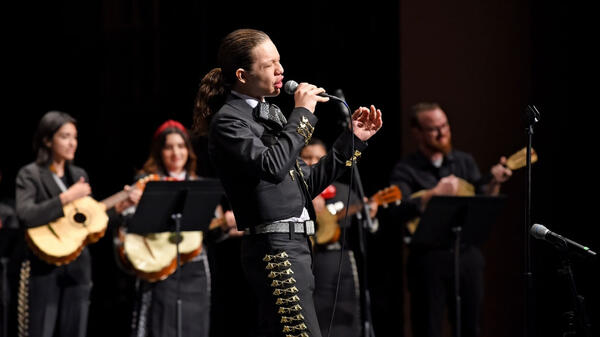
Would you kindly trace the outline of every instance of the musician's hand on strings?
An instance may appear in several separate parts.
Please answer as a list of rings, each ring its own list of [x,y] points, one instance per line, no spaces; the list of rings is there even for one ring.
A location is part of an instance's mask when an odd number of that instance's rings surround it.
[[[323,212],[321,211],[326,210],[326,203],[324,198],[320,195],[319,195],[312,200],[314,209],[317,214]]]
[[[509,179],[512,175],[512,170],[506,167],[506,163],[507,161],[506,157],[502,156],[500,159],[499,163],[492,167],[491,169],[491,173],[493,177],[493,178],[492,182],[495,183],[499,184],[503,183]]]
[[[378,208],[377,202],[373,200],[369,201],[365,196],[364,201],[366,203],[368,203],[369,207],[369,215],[371,219],[375,218],[376,214],[377,214]]]
[[[443,195],[452,196],[456,195],[458,191],[459,181],[457,177],[453,175],[449,175],[441,179],[433,190],[433,195]]]
[[[85,181],[84,177],[80,177],[80,179],[66,190],[59,195],[62,205],[65,205],[73,201],[91,194],[91,188],[89,184]]]
[[[439,180],[437,185],[433,188],[427,190],[419,196],[421,201],[420,206],[421,211],[425,211],[428,203],[433,196],[454,196],[458,194],[459,183],[459,179],[453,175],[449,175]]]
[[[225,221],[223,227],[222,226],[223,231],[227,233],[230,237],[238,237],[244,235],[244,232],[237,229],[237,225],[234,214],[231,210],[227,210],[224,214]]]
[[[127,199],[120,202],[115,205],[115,211],[119,214],[123,212],[125,210],[130,207],[138,204],[141,198],[142,194],[142,190],[137,188],[128,186],[126,185],[123,190],[127,192],[128,193],[128,197]]]

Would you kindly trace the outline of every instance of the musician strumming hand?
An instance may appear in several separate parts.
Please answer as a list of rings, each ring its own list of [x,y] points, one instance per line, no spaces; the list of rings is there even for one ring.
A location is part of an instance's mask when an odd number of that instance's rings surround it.
[[[504,166],[506,159],[502,157],[499,163],[491,168],[488,174],[482,175],[473,157],[469,154],[452,148],[450,124],[445,113],[437,103],[419,103],[412,107],[410,113],[410,125],[412,134],[417,143],[418,151],[409,155],[397,164],[391,174],[390,182],[400,188],[405,197],[398,221],[404,221],[422,214],[431,198],[437,195],[467,195],[480,194],[495,195],[499,193],[501,184],[511,177],[512,171]],[[445,301],[452,296],[452,254],[449,247],[416,247],[411,244],[408,265],[408,284],[411,295],[411,313],[413,337],[439,337],[442,333],[442,319],[447,305],[451,316],[454,306]],[[463,336],[478,336],[480,315],[483,296],[483,273],[484,259],[478,247],[466,246],[461,248],[460,263],[461,282],[460,286],[463,304],[462,317],[462,326]]]
[[[38,228],[65,216],[62,207],[91,194],[88,176],[85,170],[72,164],[78,146],[76,120],[66,112],[50,111],[43,116],[39,122],[34,139],[34,149],[36,160],[20,169],[16,178],[16,211],[21,224],[25,229]],[[92,287],[91,260],[88,249],[84,246],[79,255],[71,262],[59,266],[40,260],[29,247],[21,264],[18,301],[19,311],[17,321],[20,334],[34,337],[41,336],[53,336],[54,332],[62,336],[86,336],[90,292]],[[127,204],[130,200],[124,200],[121,205]]]

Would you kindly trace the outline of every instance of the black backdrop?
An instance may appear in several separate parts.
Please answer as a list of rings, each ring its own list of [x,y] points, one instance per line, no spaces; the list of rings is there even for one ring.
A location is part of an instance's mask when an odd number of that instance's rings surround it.
[[[385,4],[365,3],[353,7],[342,1],[308,1],[283,5],[279,2],[234,4],[230,2],[118,1],[51,1],[43,4],[9,3],[4,11],[5,103],[0,116],[0,168],[3,174],[0,195],[4,200],[14,197],[14,177],[18,168],[32,160],[31,141],[39,117],[50,109],[66,111],[78,119],[80,140],[76,163],[84,167],[90,175],[94,196],[101,199],[115,192],[130,181],[147,156],[150,137],[158,125],[170,117],[190,126],[196,88],[201,76],[213,67],[220,38],[235,28],[250,27],[267,31],[280,50],[286,78],[318,84],[331,92],[340,87],[352,108],[373,103],[384,110],[384,129],[372,142],[360,165],[365,191],[369,195],[386,186],[392,165],[406,150],[406,125],[402,125],[402,109],[413,103],[409,98],[428,97],[427,93],[407,95],[413,87],[403,82],[413,66],[412,51],[402,49],[411,38],[419,39],[427,33],[410,24],[413,1],[390,2]],[[534,220],[556,225],[552,228],[598,249],[597,229],[583,225],[591,219],[591,206],[566,197],[567,185],[559,177],[573,171],[560,159],[563,137],[568,131],[560,116],[568,110],[564,44],[567,38],[560,19],[566,10],[555,3],[511,1],[512,8],[496,8],[498,13],[516,13],[525,23],[516,44],[523,43],[522,65],[518,70],[523,80],[515,90],[524,98],[523,103],[537,103],[543,115],[534,144],[545,160],[534,171]],[[486,294],[485,333],[490,336],[515,336],[523,331],[522,230],[516,228],[505,230],[510,241],[492,240],[485,250],[493,263],[488,262],[486,280],[492,283]],[[113,264],[110,239],[106,238],[93,246],[95,283],[89,326],[90,336],[123,335],[127,328],[132,283]],[[390,263],[390,258],[402,259],[401,251],[389,245],[399,245],[399,231],[387,228],[383,235],[371,239],[373,306],[376,333],[381,336],[402,336],[402,276],[400,263]],[[568,305],[567,288],[555,271],[557,255],[542,242],[533,242],[537,302],[535,316],[540,335],[557,335],[561,327],[561,314]],[[468,107],[462,117],[454,113],[452,126],[478,134],[507,132],[515,145],[525,145],[524,133],[519,125],[509,132],[501,128],[514,122],[498,111],[500,126],[483,125],[469,117]],[[577,262],[576,271],[582,294],[586,295],[591,316],[598,318],[598,263]],[[334,104],[323,104],[317,112],[321,119],[316,135],[330,143],[339,132],[342,116]],[[504,218],[523,222],[524,175],[520,173],[508,191],[518,195]],[[497,152],[488,155],[481,139],[471,142],[464,137],[461,148],[481,154],[486,165],[497,158]],[[452,12],[452,21],[476,17],[483,27],[485,15],[461,7]],[[431,88],[453,92],[452,85],[463,86],[467,83],[447,81],[441,76]],[[418,19],[434,29],[442,26],[427,16],[426,12]],[[284,109],[293,103],[290,97],[283,95],[274,100]],[[420,59],[420,67],[429,67],[427,63],[435,54]],[[223,302],[235,305],[237,299],[219,298]],[[455,32],[446,30],[441,37],[453,37]],[[424,45],[441,42],[424,40]],[[197,151],[202,154],[202,140]]]

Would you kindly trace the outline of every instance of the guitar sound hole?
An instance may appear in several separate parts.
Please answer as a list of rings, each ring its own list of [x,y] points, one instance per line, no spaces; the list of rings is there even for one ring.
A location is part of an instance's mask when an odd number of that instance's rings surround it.
[[[177,244],[181,242],[183,239],[183,238],[181,234],[177,235],[177,233],[172,233],[169,237],[169,242],[173,244]]]
[[[82,213],[81,213],[78,212],[74,214],[73,218],[75,222],[80,223],[84,223],[86,221],[87,217]]]

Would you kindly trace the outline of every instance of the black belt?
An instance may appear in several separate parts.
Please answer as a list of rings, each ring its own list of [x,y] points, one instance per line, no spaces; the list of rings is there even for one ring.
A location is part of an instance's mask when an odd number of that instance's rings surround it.
[[[315,228],[314,221],[309,220],[302,222],[275,222],[273,223],[260,225],[248,228],[245,231],[246,234],[254,234],[277,233],[299,233],[309,235],[315,235]]]

